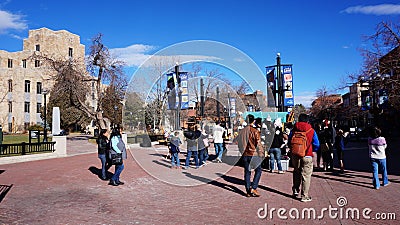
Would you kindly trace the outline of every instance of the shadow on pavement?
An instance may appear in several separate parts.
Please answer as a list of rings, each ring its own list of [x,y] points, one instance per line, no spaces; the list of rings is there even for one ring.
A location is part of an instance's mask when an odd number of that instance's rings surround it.
[[[371,178],[371,182],[363,182],[355,180],[344,179],[336,178],[325,176],[323,176],[313,173],[312,176],[318,178],[320,178],[326,180],[331,180],[340,182],[353,185],[362,187],[371,189],[372,187],[373,189],[372,180],[372,176]],[[350,178],[345,176],[344,176],[344,178]]]
[[[93,174],[98,176],[99,179],[101,179],[102,172],[100,167],[100,169],[96,167],[92,166],[88,168],[88,170],[93,173]],[[111,178],[113,175],[113,173],[108,171],[106,173],[106,177],[109,178]]]
[[[234,177],[231,176],[218,174],[219,175],[221,175],[221,179],[222,178],[226,181],[234,184],[241,185],[242,185],[244,189],[244,181],[241,179]],[[293,198],[291,194],[285,193],[272,188],[261,185],[259,185],[258,188],[274,193],[284,196],[284,197]],[[245,195],[245,193],[243,192],[244,194],[242,195]]]
[[[171,166],[169,162],[168,164],[155,160],[153,160],[152,162],[165,167],[170,168]]]
[[[0,203],[1,203],[3,199],[4,199],[6,195],[12,187],[14,185],[10,184],[12,185],[0,185]]]
[[[229,184],[223,183],[217,180],[213,180],[206,178],[194,175],[188,172],[183,172],[187,177],[200,181],[204,183],[207,183],[224,189],[239,194],[243,196],[247,196],[245,195],[247,194],[240,189],[235,186]],[[224,175],[221,177],[225,180],[226,179],[222,177],[226,176]],[[219,176],[220,176],[220,174],[216,174]],[[238,178],[233,178],[236,179]],[[232,181],[231,183],[233,183]]]

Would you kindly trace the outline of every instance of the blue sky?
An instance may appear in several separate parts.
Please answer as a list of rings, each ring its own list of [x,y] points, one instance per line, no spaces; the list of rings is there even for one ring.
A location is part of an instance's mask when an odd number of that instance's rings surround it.
[[[280,52],[283,64],[293,64],[293,69],[295,104],[301,103],[308,106],[314,97],[317,89],[325,86],[329,89],[334,89],[349,73],[358,73],[362,64],[362,58],[358,49],[364,46],[362,37],[373,33],[377,24],[382,21],[400,22],[400,5],[397,1],[345,0],[326,0],[258,1],[224,1],[213,0],[193,1],[174,0],[166,1],[123,1],[119,0],[109,1],[101,0],[93,1],[71,0],[67,1],[31,0],[24,1],[8,0],[0,2],[0,49],[13,52],[22,50],[22,39],[28,37],[28,30],[44,27],[55,30],[65,29],[80,36],[82,44],[89,46],[91,38],[101,32],[104,36],[104,43],[111,49],[118,49],[125,52],[131,57],[128,63],[137,67],[147,56],[176,43],[193,40],[210,40],[225,43],[238,49],[254,60],[261,70],[265,72],[265,67],[276,63],[276,54]]]

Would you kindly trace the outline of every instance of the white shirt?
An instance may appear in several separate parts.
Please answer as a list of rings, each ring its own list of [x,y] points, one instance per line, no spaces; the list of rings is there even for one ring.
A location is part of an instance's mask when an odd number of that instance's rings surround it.
[[[216,125],[213,130],[213,135],[214,143],[223,143],[223,135],[225,131],[225,129],[219,125]]]

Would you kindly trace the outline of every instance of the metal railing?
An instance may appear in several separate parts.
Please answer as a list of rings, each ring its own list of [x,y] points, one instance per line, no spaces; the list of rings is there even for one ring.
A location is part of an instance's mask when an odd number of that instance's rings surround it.
[[[55,151],[54,146],[56,142],[49,142],[33,143],[29,143],[21,142],[23,143],[11,144],[4,144],[0,145],[0,157],[3,156],[8,156],[23,155],[36,153],[47,152],[53,152]]]

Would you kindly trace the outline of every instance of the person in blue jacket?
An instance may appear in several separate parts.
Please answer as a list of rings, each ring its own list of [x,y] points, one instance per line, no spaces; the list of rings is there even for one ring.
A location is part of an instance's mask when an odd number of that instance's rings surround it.
[[[122,154],[122,160],[127,159],[127,154],[125,145],[122,139],[122,127],[118,127],[113,129],[110,140],[111,142],[111,150],[118,154]],[[122,161],[122,163],[118,165],[115,165],[115,170],[114,174],[110,180],[109,185],[115,186],[122,185],[125,183],[121,181],[120,180],[120,175],[124,169],[124,165]]]

